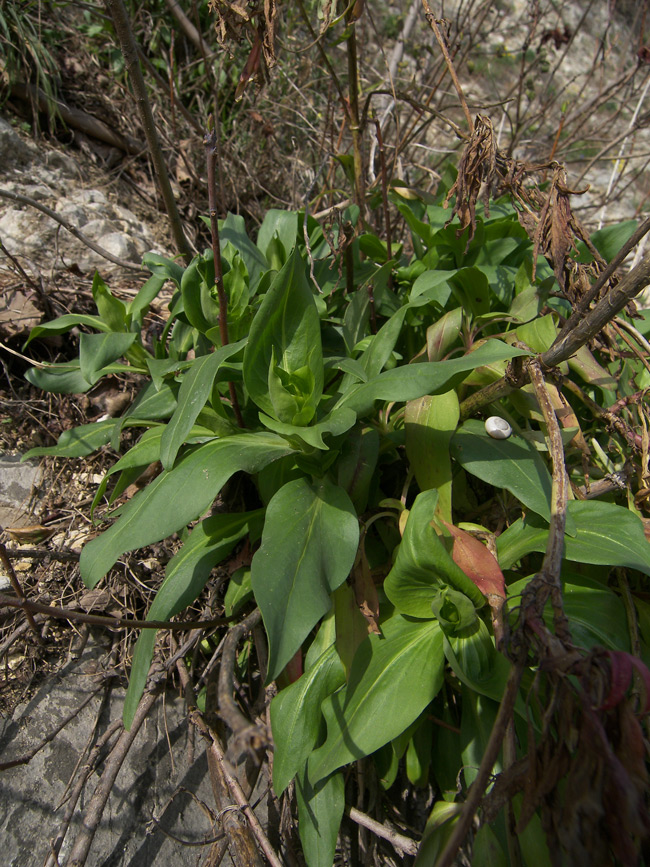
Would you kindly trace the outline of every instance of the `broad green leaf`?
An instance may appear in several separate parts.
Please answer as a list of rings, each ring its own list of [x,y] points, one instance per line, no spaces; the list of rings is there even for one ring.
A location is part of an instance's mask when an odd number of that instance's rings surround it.
[[[257,246],[266,259],[270,261],[268,250],[269,245],[274,238],[278,239],[282,245],[283,257],[283,264],[297,243],[298,227],[298,213],[271,208],[267,211],[258,233]]]
[[[508,867],[509,863],[497,836],[489,825],[485,824],[479,829],[474,838],[472,849],[472,867]],[[538,867],[543,867],[535,857],[533,860],[525,863],[535,864]]]
[[[144,421],[157,421],[169,418],[176,408],[178,387],[176,383],[162,383],[158,389],[153,382],[148,382],[140,391],[133,402],[122,415],[114,430],[111,443],[114,450],[118,451],[122,429],[129,424],[131,419],[136,419]]]
[[[344,490],[325,481],[311,485],[305,478],[286,483],[274,496],[268,506],[261,546],[252,560],[252,582],[256,600],[261,610],[269,642],[269,681],[276,678],[298,649],[311,630],[331,606],[330,594],[348,577],[356,556],[359,536],[358,522],[354,508]]]
[[[111,476],[119,472],[126,473],[131,477],[134,470],[138,470],[136,477],[150,465],[159,459],[160,453],[160,439],[164,429],[162,425],[157,425],[143,432],[138,442],[105,473],[96,493],[91,506],[91,517],[104,494]],[[111,497],[112,502],[124,489],[120,480]]]
[[[246,387],[252,399],[263,412],[284,422],[294,423],[291,418],[279,418],[269,389],[270,377],[287,378],[288,384],[280,383],[288,395],[294,396],[303,408],[315,410],[323,390],[323,366],[319,316],[313,296],[305,275],[305,264],[295,248],[286,264],[273,280],[252,323],[244,356],[243,375]],[[310,387],[302,390],[300,384],[308,382]]]
[[[114,296],[97,271],[95,273],[92,286],[92,293],[100,317],[113,332],[122,332],[126,331],[127,322],[126,309],[125,304]]]
[[[249,238],[246,232],[245,222],[242,216],[229,213],[225,221],[219,221],[220,242],[224,245],[229,242],[238,250],[246,266],[249,276],[251,294],[257,291],[258,285],[264,272],[268,270],[269,266],[264,256],[256,246]]]
[[[565,536],[564,559],[578,562],[636,569],[650,576],[650,543],[646,540],[641,520],[629,510],[620,506],[595,500],[580,501],[574,500],[568,503],[567,510],[575,525],[575,536]],[[545,552],[548,533],[548,528],[532,515],[517,521],[496,540],[501,569],[508,569],[525,554],[535,551]]]
[[[450,440],[458,424],[459,416],[459,401],[455,390],[438,395],[428,395],[407,403],[405,413],[406,453],[421,491],[437,488],[439,496],[437,509],[439,516],[451,523],[452,490],[452,469],[449,447]]]
[[[352,354],[354,348],[367,332],[369,317],[369,293],[364,289],[360,289],[348,295],[348,302],[343,319],[342,334],[348,354]],[[361,368],[364,372],[363,381],[368,378],[362,365]]]
[[[88,587],[94,587],[123,553],[163,539],[185,526],[204,512],[230,477],[239,470],[251,473],[257,472],[265,465],[291,452],[291,448],[285,440],[268,433],[249,433],[214,440],[190,451],[172,469],[161,474],[127,503],[118,520],[107,530],[84,547],[80,560],[81,576]]]
[[[628,221],[617,222],[611,225],[595,231],[591,236],[590,239],[593,244],[606,261],[611,261],[637,228],[638,224],[637,220],[626,220]],[[581,253],[579,261],[584,262],[591,262],[593,258],[582,242],[579,246]]]
[[[481,592],[455,563],[431,524],[438,504],[438,491],[431,490],[419,494],[410,511],[394,565],[384,583],[385,593],[400,613],[422,618],[430,618],[434,616],[431,606],[433,599],[443,588],[450,586],[469,597],[478,608],[486,602]]]
[[[280,692],[271,702],[270,713],[275,747],[273,765],[273,785],[275,793],[279,797],[297,773],[301,771],[317,742],[321,727],[322,718],[321,703],[345,682],[345,674],[334,645],[330,645],[315,663],[311,669],[307,671],[294,683]]]
[[[516,330],[517,339],[527,345],[534,351],[540,353],[544,352],[549,349],[555,340],[558,332],[557,326],[553,314],[549,314],[545,316],[536,318],[532,321],[519,326]]]
[[[240,567],[230,578],[224,598],[224,610],[227,617],[235,615],[253,596],[250,568],[244,567]]]
[[[152,301],[156,298],[166,281],[165,277],[153,274],[142,286],[133,300],[126,305],[127,317],[127,325],[130,326],[134,323],[141,325]]]
[[[188,360],[180,361],[176,358],[150,359],[146,361],[155,390],[158,391],[162,387],[165,377],[172,373],[177,374],[187,369],[192,366],[194,360]]]
[[[416,859],[413,867],[435,867],[439,857],[446,845],[460,816],[463,804],[459,802],[450,802],[442,800],[435,803],[427,821]]]
[[[211,250],[206,252],[201,256],[196,256],[183,272],[181,283],[181,291],[183,302],[184,312],[191,325],[203,334],[214,326],[218,325],[219,317],[219,306],[215,287],[214,262]]]
[[[162,436],[160,460],[167,470],[172,466],[181,447],[210,395],[215,377],[222,362],[238,352],[246,344],[244,340],[220,348],[208,355],[201,356],[195,360],[189,370],[184,375],[178,395],[178,404]]]
[[[466,313],[470,313],[474,318],[489,311],[490,307],[491,292],[487,277],[479,267],[465,267],[460,269],[449,279],[453,294]]]
[[[383,372],[367,383],[358,384],[347,391],[340,399],[338,405],[348,406],[356,411],[359,416],[371,410],[375,400],[399,401],[403,402],[421,397],[426,394],[437,394],[449,390],[464,379],[468,372],[480,366],[528,354],[524,351],[510,346],[492,338],[468,355],[452,360],[405,365]]]
[[[630,651],[629,629],[623,601],[609,588],[599,582],[569,573],[563,579],[563,593],[564,611],[568,618],[572,637],[577,644],[589,650],[595,646],[605,646],[614,650]],[[509,597],[515,599],[521,594],[532,578],[528,577],[516,582],[508,587]],[[553,624],[553,613],[549,604],[544,614],[549,626]]]
[[[437,303],[441,309],[444,308],[451,294],[451,287],[448,281],[456,274],[456,270],[445,271],[441,270],[437,271],[429,270],[422,273],[414,282],[409,296],[410,302],[420,298],[424,298],[428,301]]]
[[[349,762],[370,754],[396,737],[414,722],[439,691],[443,681],[444,657],[442,650],[442,633],[436,621],[413,621],[396,614],[382,624],[383,635],[370,634],[360,646],[354,658],[348,684],[325,700],[322,707],[327,723],[327,740],[311,757],[308,763],[309,779],[315,783]]]
[[[110,332],[112,333],[89,334],[81,333],[79,347],[79,359],[81,373],[86,380],[94,384],[103,374],[104,368],[124,355],[133,344],[137,337],[135,333]]]
[[[469,786],[475,779],[488,743],[498,709],[498,703],[480,694],[463,684],[461,688],[461,752],[465,785]],[[498,773],[501,769],[498,759],[492,772]]]
[[[297,780],[296,793],[298,808],[298,828],[307,867],[333,867],[337,839],[345,804],[345,781],[343,773],[334,773],[328,778],[312,786],[306,774]]]
[[[370,487],[375,476],[379,453],[380,439],[379,435],[374,428],[363,429],[359,426],[346,437],[341,450],[341,455],[337,465],[338,484],[346,490],[352,501],[358,514],[363,514],[367,509]]]
[[[459,339],[464,312],[461,306],[445,314],[427,329],[427,355],[429,362],[441,361]]]
[[[212,569],[228,555],[242,538],[250,532],[251,525],[263,519],[263,509],[252,512],[232,515],[220,514],[206,519],[196,526],[181,549],[169,562],[166,569],[166,576],[156,595],[147,615],[148,621],[165,621],[182,611],[197,599],[210,576]],[[135,648],[124,708],[124,725],[129,729],[142,694],[151,663],[157,629],[144,629],[141,633]]]
[[[154,252],[147,252],[143,258],[143,265],[151,271],[153,275],[165,280],[170,279],[180,288],[184,268],[171,259],[168,258]]]
[[[123,417],[131,418],[161,420],[168,418],[173,414],[177,403],[177,387],[168,383],[164,383],[157,390],[152,383],[148,383],[138,394],[132,404],[125,412]]]
[[[78,361],[47,365],[43,367],[33,367],[27,370],[25,374],[27,381],[44,391],[63,394],[80,394],[89,390],[93,385],[85,379],[80,370]]]
[[[346,407],[341,407],[334,410],[314,425],[306,426],[291,425],[280,422],[262,413],[259,414],[260,420],[265,427],[274,432],[287,437],[298,438],[310,447],[321,450],[327,450],[328,446],[323,440],[323,434],[331,434],[337,436],[349,430],[356,423],[356,412]]]
[[[93,452],[110,441],[112,430],[116,423],[116,419],[110,418],[103,421],[85,425],[64,431],[60,436],[56,446],[46,447],[39,447],[31,449],[23,455],[22,460],[45,455],[49,455],[61,457],[83,457]]]
[[[368,382],[368,377],[362,365],[352,358],[332,356],[324,359],[324,370],[338,369],[350,374],[359,381]]]
[[[550,521],[551,487],[551,477],[544,461],[533,445],[520,437],[514,436],[504,440],[493,439],[486,432],[483,424],[477,420],[469,420],[456,432],[451,441],[451,454],[465,470],[497,488],[505,488],[513,494],[527,507]]]
[[[33,328],[30,332],[29,337],[25,344],[25,347],[33,340],[43,335],[52,335],[64,333],[79,325],[85,325],[99,331],[105,332],[110,330],[100,317],[80,314],[66,314],[50,322],[39,325]]]

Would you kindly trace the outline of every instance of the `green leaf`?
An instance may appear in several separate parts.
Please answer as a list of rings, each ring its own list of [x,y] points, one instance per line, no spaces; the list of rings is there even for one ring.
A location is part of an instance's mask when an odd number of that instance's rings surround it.
[[[273,787],[278,798],[297,773],[301,771],[317,742],[321,727],[322,718],[321,703],[345,682],[345,673],[334,645],[330,645],[309,670],[294,683],[280,692],[271,702],[270,710],[271,722],[275,747],[273,763]]]
[[[78,361],[74,361],[30,368],[25,372],[25,379],[32,384],[44,391],[63,394],[80,394],[89,390],[93,385],[85,379],[80,370]]]
[[[80,336],[79,353],[80,370],[84,379],[94,384],[101,378],[105,367],[123,356],[133,344],[138,336],[134,333],[109,332],[111,333],[91,334],[82,333]]]
[[[308,761],[309,780],[316,782],[349,762],[370,754],[399,735],[415,720],[439,691],[443,681],[444,657],[442,650],[442,633],[436,621],[412,621],[395,614],[382,624],[383,636],[371,634],[362,642],[354,658],[348,684],[325,700],[322,707],[327,721],[327,740]]]
[[[299,822],[299,834],[307,867],[333,867],[337,839],[345,804],[345,783],[343,773],[336,773],[312,786],[305,773],[297,780],[296,791]]]
[[[144,318],[149,309],[150,304],[156,298],[166,281],[166,277],[160,276],[154,274],[144,283],[133,300],[126,305],[127,317],[127,325],[130,327],[135,323],[141,326]]]
[[[272,282],[252,323],[244,357],[243,372],[244,382],[253,401],[268,415],[293,424],[293,419],[279,417],[269,391],[270,374],[281,378],[283,373],[291,382],[281,386],[306,409],[315,410],[322,393],[324,376],[320,332],[320,320],[314,299],[305,275],[305,264],[296,249]],[[310,385],[301,390],[300,382]]]
[[[450,390],[463,380],[469,371],[481,366],[527,354],[525,351],[509,346],[500,341],[491,339],[468,355],[452,360],[404,365],[384,372],[369,381],[352,387],[339,400],[338,406],[348,406],[356,411],[359,416],[370,411],[375,400],[394,401],[402,402],[415,399],[427,394],[436,394]]]
[[[100,317],[112,332],[126,332],[127,324],[126,306],[118,298],[114,297],[98,272],[95,272],[92,287],[92,293]]]
[[[239,251],[246,266],[249,276],[249,282],[251,294],[256,291],[261,278],[264,272],[268,271],[269,266],[264,256],[256,246],[249,238],[246,232],[245,222],[242,216],[229,213],[225,221],[219,221],[220,244],[225,245],[228,241]]]
[[[459,339],[464,313],[462,307],[458,307],[445,314],[427,329],[427,354],[429,362],[440,361],[444,357]]]
[[[260,420],[265,427],[283,436],[295,438],[297,437],[310,447],[321,450],[327,450],[328,446],[323,440],[323,434],[331,434],[337,436],[349,430],[356,423],[356,412],[343,406],[334,410],[323,418],[320,422],[310,426],[302,426],[286,424],[278,421],[262,413],[259,414]]]
[[[235,615],[253,596],[250,568],[242,567],[233,573],[228,583],[228,587],[224,596],[224,610],[227,617]]]
[[[81,577],[88,587],[94,587],[124,552],[161,540],[179,530],[204,512],[230,477],[239,470],[251,473],[257,472],[265,465],[292,452],[285,440],[268,433],[249,433],[213,440],[189,452],[172,469],[161,474],[127,503],[118,520],[107,530],[84,547],[80,560]]]
[[[147,252],[143,258],[143,266],[149,269],[153,275],[165,280],[170,279],[180,288],[184,268],[171,259],[168,258],[154,252]]]
[[[23,456],[21,460],[26,460],[30,458],[46,455],[61,457],[83,457],[93,452],[110,441],[112,430],[116,423],[116,419],[110,418],[103,421],[80,426],[65,431],[60,435],[56,446],[46,447],[39,447],[28,450]]]
[[[462,709],[461,720],[461,751],[465,784],[468,787],[476,777],[484,755],[496,717],[498,707],[498,703],[480,694],[463,684],[461,688],[461,705]],[[501,769],[498,759],[492,772],[498,773]]]
[[[384,583],[385,592],[398,611],[408,615],[423,618],[430,618],[434,616],[431,606],[433,600],[443,588],[450,586],[469,597],[479,608],[486,600],[476,586],[455,563],[431,524],[438,502],[438,491],[431,490],[419,494],[410,511],[394,565]]]
[[[228,555],[242,538],[250,532],[251,525],[262,520],[264,510],[232,515],[220,514],[206,519],[196,526],[181,549],[169,562],[166,569],[166,577],[159,589],[147,615],[148,621],[166,621],[183,610],[197,599],[210,576],[212,569]],[[142,631],[135,648],[123,714],[125,729],[129,729],[142,694],[151,663],[157,629],[147,629]]]
[[[439,494],[438,513],[445,520],[451,522],[452,492],[452,468],[448,445],[459,421],[459,401],[455,390],[438,395],[428,395],[407,403],[405,413],[406,453],[421,491],[436,488]]]
[[[465,470],[497,488],[505,488],[513,494],[527,507],[550,521],[551,510],[551,477],[544,461],[532,444],[517,435],[504,440],[494,439],[487,434],[483,424],[477,420],[469,420],[456,432],[451,441],[451,454]]]
[[[575,536],[565,536],[564,559],[577,562],[635,569],[650,576],[650,543],[646,540],[641,520],[626,508],[616,505],[595,500],[585,501],[572,500],[568,502],[567,510],[575,525]],[[528,553],[535,551],[545,552],[548,528],[532,515],[517,521],[497,539],[498,560],[502,569],[507,569]]]
[[[296,245],[298,232],[298,214],[294,212],[271,208],[266,213],[257,237],[257,246],[266,259],[270,261],[268,250],[269,245],[274,238],[278,239],[282,245],[283,263]]]
[[[66,314],[50,322],[39,325],[33,328],[30,332],[29,337],[25,344],[25,347],[33,340],[44,335],[54,335],[64,333],[79,325],[85,325],[100,331],[108,331],[110,330],[100,317],[80,314]]]
[[[207,251],[201,256],[196,256],[183,272],[181,283],[181,291],[185,315],[192,326],[204,335],[211,328],[217,325],[219,320],[219,303],[212,291],[215,285],[214,266],[212,251]]]
[[[244,346],[246,341],[242,340],[222,347],[210,354],[195,359],[188,372],[184,374],[178,397],[178,404],[162,436],[160,460],[167,470],[173,465],[180,448],[208,399],[218,370],[222,362],[236,353]]]
[[[359,516],[367,510],[370,489],[376,470],[379,453],[380,439],[379,435],[374,428],[363,429],[359,426],[346,437],[341,450],[341,455],[337,465],[338,483],[349,495]]]
[[[354,508],[345,491],[325,481],[312,485],[303,478],[286,483],[274,496],[268,506],[261,546],[252,560],[252,582],[256,600],[261,610],[269,642],[269,681],[275,679],[297,651],[313,627],[331,607],[330,595],[348,576],[356,557],[359,535],[358,523]]]
[[[569,620],[572,639],[579,645],[588,650],[595,646],[604,646],[615,650],[630,651],[629,629],[625,610],[622,600],[610,588],[596,581],[568,572],[563,578],[563,594],[564,610]],[[522,593],[532,578],[528,577],[516,582],[508,587],[508,597],[514,599]],[[549,604],[544,615],[550,628],[553,623],[553,613]]]

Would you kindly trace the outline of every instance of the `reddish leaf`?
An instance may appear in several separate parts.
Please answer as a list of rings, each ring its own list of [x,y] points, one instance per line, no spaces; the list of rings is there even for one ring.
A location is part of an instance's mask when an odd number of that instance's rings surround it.
[[[300,648],[287,664],[283,673],[286,677],[289,683],[291,684],[298,680],[303,675],[303,664],[302,651]]]
[[[650,712],[650,672],[643,662],[631,654],[621,651],[607,651],[607,655],[610,661],[611,675],[610,691],[598,710],[609,710],[617,706],[623,699],[632,679],[632,668],[636,669],[642,681],[645,695],[645,701],[639,713],[644,714]]]
[[[504,577],[495,558],[486,547],[480,541],[470,534],[444,521],[440,521],[451,534],[454,540],[452,555],[454,561],[474,583],[485,596],[494,595],[504,598],[506,597]]]
[[[618,705],[624,697],[629,686],[632,674],[632,665],[630,655],[623,652],[615,652],[609,651],[607,655],[609,659],[611,675],[609,693],[598,709],[601,710],[610,710]]]
[[[236,101],[242,98],[246,86],[249,80],[254,77],[260,78],[261,72],[262,46],[263,45],[262,36],[259,31],[256,36],[255,41],[245,65],[240,75],[239,81],[236,90],[235,97]]]

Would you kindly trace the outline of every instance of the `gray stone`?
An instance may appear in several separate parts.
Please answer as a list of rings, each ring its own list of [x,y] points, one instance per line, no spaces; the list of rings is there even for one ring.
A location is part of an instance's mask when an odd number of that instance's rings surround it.
[[[218,834],[221,827],[212,825],[197,799],[215,809],[203,743],[196,737],[193,750],[189,741],[189,726],[183,701],[169,693],[163,701],[160,697],[137,736],[116,779],[86,862],[89,867],[143,867],[194,866],[204,860],[208,846],[184,845],[168,835],[197,844]],[[86,758],[86,750],[96,726],[99,737],[122,712],[125,689],[115,686],[103,708],[101,689],[30,762],[4,771],[0,776],[0,836],[3,841],[3,863],[9,867],[31,867],[43,864],[62,822],[67,788]],[[49,734],[97,688],[96,675],[103,670],[107,647],[91,641],[81,659],[72,661],[45,684],[32,700],[17,709],[11,718],[0,719],[0,750],[5,763],[26,754]],[[100,777],[92,774],[73,819],[59,856],[59,863],[64,866],[82,821],[84,809]],[[264,822],[264,809],[256,808],[259,819]],[[227,855],[222,863],[227,867],[233,864]]]
[[[21,464],[21,456],[0,453],[0,527],[8,526],[13,527],[28,523],[27,512],[29,503],[35,488],[39,483],[42,475],[38,461],[28,461]]]

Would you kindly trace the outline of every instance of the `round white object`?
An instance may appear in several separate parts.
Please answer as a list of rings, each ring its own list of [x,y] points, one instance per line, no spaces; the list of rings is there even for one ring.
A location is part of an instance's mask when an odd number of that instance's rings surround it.
[[[486,419],[485,424],[486,432],[492,437],[496,439],[506,439],[510,437],[512,433],[512,429],[509,423],[503,418],[496,416],[492,416]]]

